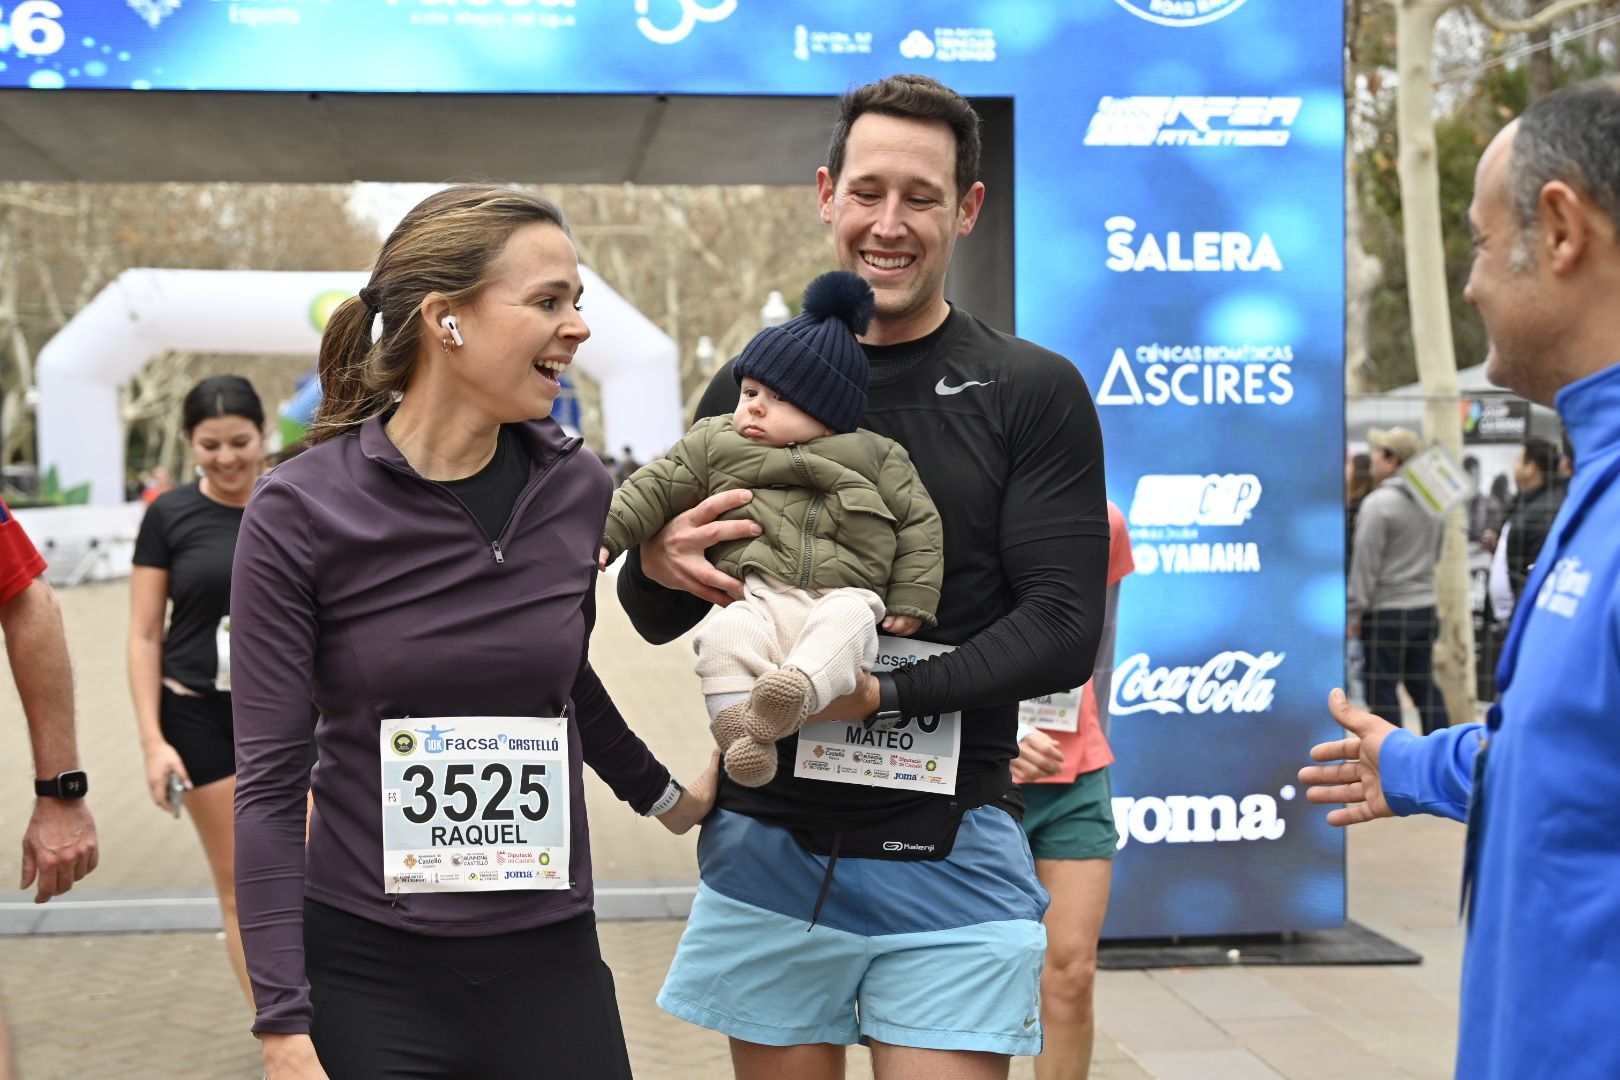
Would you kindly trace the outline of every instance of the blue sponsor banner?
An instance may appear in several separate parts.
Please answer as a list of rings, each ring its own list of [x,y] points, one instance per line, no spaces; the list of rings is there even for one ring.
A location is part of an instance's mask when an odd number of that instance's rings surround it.
[[[826,95],[896,71],[924,71],[968,95],[1014,99],[1018,333],[1068,356],[1088,378],[1105,427],[1110,495],[1129,515],[1137,573],[1124,584],[1112,709],[1116,804],[1123,836],[1106,933],[1110,937],[1247,933],[1340,926],[1344,916],[1343,841],[1292,786],[1306,747],[1332,734],[1324,693],[1342,678],[1342,520],[1343,133],[1341,5],[1271,0],[1000,0],[895,4],[745,0],[0,0],[0,86],[45,88]]]
[[[1065,351],[1084,372],[1103,419],[1111,496],[1128,514],[1137,573],[1124,581],[1111,707],[1115,805],[1122,841],[1107,936],[1211,935],[1339,926],[1346,915],[1343,839],[1294,785],[1308,746],[1333,735],[1324,700],[1343,672],[1343,128],[1340,5],[1257,0],[1235,3],[1132,3],[1159,20],[1120,15],[1120,2],[1088,4],[1094,18],[1074,36],[1108,45],[1101,65],[1072,65],[1067,92],[1018,108],[1021,183],[1041,185],[1033,201],[1023,185],[1018,208],[1019,332]],[[1030,176],[1024,147],[1038,142],[1052,165]],[[1047,45],[1048,70],[1062,70],[1062,48]]]

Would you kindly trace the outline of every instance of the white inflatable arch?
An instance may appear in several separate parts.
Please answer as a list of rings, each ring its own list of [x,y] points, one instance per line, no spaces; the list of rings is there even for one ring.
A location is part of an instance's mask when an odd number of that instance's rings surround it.
[[[54,467],[63,489],[89,482],[91,504],[106,505],[123,502],[125,434],[119,407],[119,387],[158,354],[172,350],[230,354],[317,354],[325,315],[337,301],[355,293],[368,280],[364,273],[132,269],[124,271],[48,342],[38,358],[37,430],[40,473]],[[678,351],[675,342],[585,266],[580,267],[593,336],[580,348],[575,362],[601,386],[606,444],[611,453],[629,445],[639,460],[653,459],[683,433]]]

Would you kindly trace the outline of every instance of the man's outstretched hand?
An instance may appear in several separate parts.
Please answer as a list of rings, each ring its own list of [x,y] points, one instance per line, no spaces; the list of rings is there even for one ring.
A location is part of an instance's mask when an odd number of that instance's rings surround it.
[[[1327,820],[1333,826],[1346,826],[1378,818],[1395,816],[1383,792],[1378,760],[1383,744],[1395,726],[1369,712],[1353,708],[1340,688],[1330,694],[1329,704],[1333,718],[1350,734],[1345,739],[1315,745],[1309,754],[1313,761],[1329,763],[1301,768],[1298,781],[1306,787],[1306,799],[1312,803],[1344,804],[1328,812]]]

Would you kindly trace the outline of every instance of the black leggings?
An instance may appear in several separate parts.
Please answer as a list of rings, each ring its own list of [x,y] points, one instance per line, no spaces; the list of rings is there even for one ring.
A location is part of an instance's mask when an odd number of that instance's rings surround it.
[[[601,957],[593,913],[536,929],[476,938],[438,938],[401,931],[306,899],[304,929],[306,965],[313,1009],[312,1039],[330,1080],[629,1080],[631,1074],[611,974]]]

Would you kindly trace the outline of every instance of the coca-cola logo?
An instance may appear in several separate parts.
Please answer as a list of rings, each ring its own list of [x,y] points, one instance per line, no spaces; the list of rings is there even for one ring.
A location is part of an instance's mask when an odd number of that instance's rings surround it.
[[[1110,710],[1116,716],[1149,711],[1161,714],[1252,713],[1268,711],[1273,705],[1276,682],[1267,676],[1283,662],[1286,654],[1268,651],[1258,655],[1232,649],[1218,654],[1200,666],[1153,667],[1146,652],[1133,655],[1118,664],[1113,677]]]

